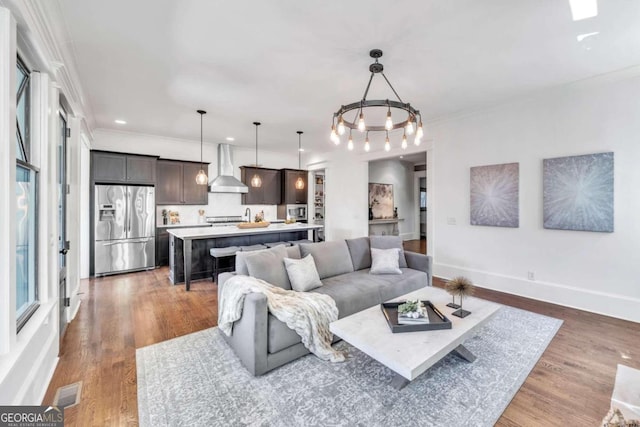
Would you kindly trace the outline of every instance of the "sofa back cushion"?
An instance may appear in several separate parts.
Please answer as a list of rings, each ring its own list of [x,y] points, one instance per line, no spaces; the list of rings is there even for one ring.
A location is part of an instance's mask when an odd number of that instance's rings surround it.
[[[247,252],[237,252],[235,260],[235,270],[236,274],[245,275],[249,275],[246,263],[246,257],[259,252],[267,251],[269,249],[262,249],[262,250]],[[287,253],[288,258],[296,259],[300,259],[300,250],[297,244],[293,246],[286,247]]]
[[[346,241],[349,250],[354,270],[360,270],[370,268],[372,263],[369,238],[367,237],[360,237],[362,238],[348,239]]]
[[[247,255],[244,260],[246,264],[249,275],[256,278],[261,279],[275,286],[288,290],[292,290],[290,282],[284,263],[284,259],[287,255],[286,247],[280,245],[270,249],[252,252]]]
[[[315,262],[320,278],[321,279],[355,271],[354,269],[348,247],[344,240],[334,241],[316,243],[307,243],[300,244],[300,253],[302,257],[311,254]]]
[[[404,253],[402,239],[398,236],[369,236],[371,248],[382,249],[387,249],[396,248],[400,249],[399,254],[399,268],[407,268],[407,264],[406,259]]]

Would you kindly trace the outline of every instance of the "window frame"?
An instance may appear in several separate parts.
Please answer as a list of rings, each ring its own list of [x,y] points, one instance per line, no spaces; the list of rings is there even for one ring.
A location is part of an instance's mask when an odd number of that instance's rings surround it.
[[[33,253],[34,259],[27,262],[33,262],[33,283],[29,283],[29,292],[33,286],[33,302],[27,307],[23,313],[16,317],[16,333],[20,332],[40,306],[39,296],[40,296],[39,264],[40,222],[39,210],[40,206],[40,169],[30,162],[35,157],[32,155],[33,147],[30,140],[31,114],[31,98],[30,94],[31,72],[18,53],[16,56],[16,67],[20,69],[26,76],[25,80],[16,90],[16,111],[21,96],[24,96],[25,108],[24,126],[25,134],[22,135],[19,128],[17,114],[16,115],[16,136],[18,139],[19,147],[15,148],[22,150],[23,160],[19,157],[20,153],[16,153],[15,164],[16,168],[20,167],[29,171],[33,176],[35,198],[33,207],[34,239],[33,244],[35,249]],[[17,297],[18,288],[17,277],[13,287]],[[17,257],[17,245],[14,249]],[[17,310],[15,303],[13,309]],[[17,211],[12,214],[17,215]],[[14,269],[18,266],[14,264]],[[17,177],[15,183],[17,185]]]
[[[25,91],[30,91],[31,76],[31,72],[27,67],[25,63],[18,53],[16,60],[16,67],[20,69],[25,75],[26,77],[16,92],[16,134],[20,147],[21,152],[25,162],[29,163],[31,159],[30,125],[31,126],[30,120],[31,102],[29,94],[27,93],[24,99],[25,105],[25,119],[24,123],[25,133],[24,135],[21,133],[17,115],[18,104]]]

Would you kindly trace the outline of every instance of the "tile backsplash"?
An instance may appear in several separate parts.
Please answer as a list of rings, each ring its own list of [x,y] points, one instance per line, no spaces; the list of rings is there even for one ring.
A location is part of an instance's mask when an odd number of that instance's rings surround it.
[[[178,211],[181,224],[199,224],[199,216],[198,211],[201,209],[205,211],[204,217],[211,216],[243,216],[247,207],[251,209],[252,221],[257,212],[264,211],[266,221],[275,220],[277,216],[277,207],[274,205],[250,205],[248,206],[236,204],[234,205],[221,202],[215,203],[211,203],[212,196],[218,198],[220,194],[210,195],[210,201],[209,205],[200,205],[196,206],[188,205],[167,205],[157,206],[156,219],[157,224],[162,226],[162,211],[166,209],[168,211]]]

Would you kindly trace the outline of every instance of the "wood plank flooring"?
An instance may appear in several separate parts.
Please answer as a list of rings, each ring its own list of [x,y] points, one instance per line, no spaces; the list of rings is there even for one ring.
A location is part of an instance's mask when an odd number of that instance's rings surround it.
[[[65,411],[66,426],[113,425],[137,425],[138,420],[135,349],[214,326],[217,318],[217,286],[208,280],[193,282],[191,292],[185,292],[184,286],[172,286],[167,278],[168,269],[163,268],[151,271],[83,281],[80,310],[76,318],[69,326],[63,341],[60,361],[42,404],[50,404],[58,387],[83,380],[82,398],[80,404]],[[598,425],[608,409],[618,363],[640,369],[640,324],[620,320],[489,290],[478,289],[476,296],[564,320],[564,324],[498,422],[498,426],[535,426]],[[407,249],[427,249],[419,240],[406,244]],[[443,280],[435,279],[434,286],[443,286]]]

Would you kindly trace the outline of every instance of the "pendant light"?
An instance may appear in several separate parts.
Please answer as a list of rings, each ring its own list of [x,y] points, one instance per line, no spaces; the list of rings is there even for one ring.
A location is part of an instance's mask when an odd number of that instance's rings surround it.
[[[299,135],[298,154],[298,168],[300,171],[301,167],[301,136],[303,133],[303,131],[297,131],[298,137]],[[298,176],[298,177],[295,183],[295,188],[298,190],[303,190],[305,186],[304,179],[303,181],[302,176]]]
[[[203,116],[207,112],[203,110],[196,110],[200,114],[201,122],[201,148],[200,169],[195,179],[198,185],[206,185],[208,182],[208,178],[203,168]]]
[[[262,186],[262,180],[260,176],[257,171],[251,179],[251,186],[255,188],[258,188]],[[253,122],[256,128],[256,159],[255,163],[256,169],[258,166],[258,126],[262,124],[259,122]]]

